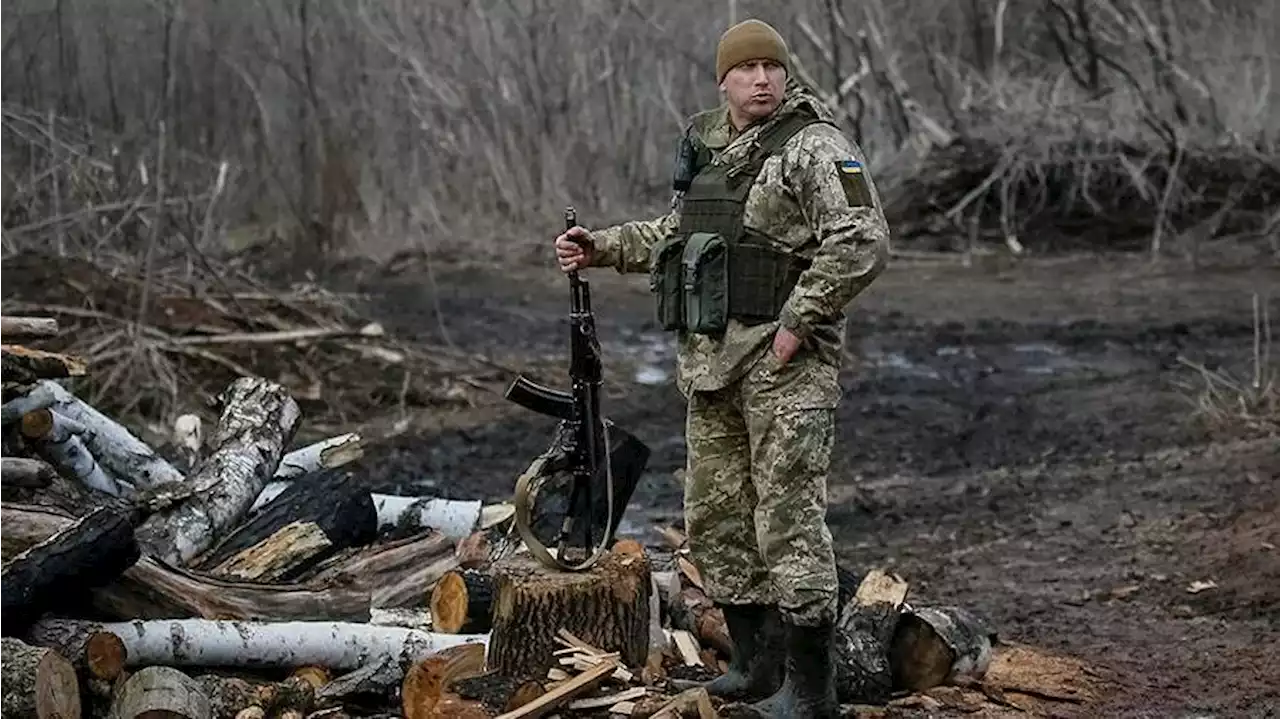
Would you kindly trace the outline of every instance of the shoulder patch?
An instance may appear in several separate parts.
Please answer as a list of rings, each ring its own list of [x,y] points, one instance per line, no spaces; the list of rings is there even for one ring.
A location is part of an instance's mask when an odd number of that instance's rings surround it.
[[[835,161],[837,172],[848,203],[852,206],[871,206],[873,202],[862,163],[854,159],[845,159]]]

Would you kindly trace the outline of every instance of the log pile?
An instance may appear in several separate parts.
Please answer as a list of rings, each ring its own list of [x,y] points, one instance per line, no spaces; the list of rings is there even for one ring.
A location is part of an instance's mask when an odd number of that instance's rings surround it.
[[[698,685],[726,669],[732,645],[721,612],[708,598],[683,536],[673,528],[658,529],[654,546],[623,537],[595,567],[571,574],[537,565],[512,531],[509,505],[375,494],[365,489],[352,469],[365,450],[356,432],[296,447],[303,412],[282,384],[253,375],[235,379],[218,396],[218,421],[207,434],[185,428],[168,458],[58,383],[64,363],[26,365],[3,384],[3,664],[5,671],[1,719],[12,717],[176,717],[190,719],[339,719],[358,716],[451,717],[712,717],[733,711]],[[903,579],[876,569],[860,575],[842,570],[837,655],[839,696],[845,704],[882,704],[948,684],[980,685],[993,661],[995,633],[963,608],[912,606]],[[76,446],[74,453],[51,449],[50,443]],[[48,332],[38,317],[19,320]]]

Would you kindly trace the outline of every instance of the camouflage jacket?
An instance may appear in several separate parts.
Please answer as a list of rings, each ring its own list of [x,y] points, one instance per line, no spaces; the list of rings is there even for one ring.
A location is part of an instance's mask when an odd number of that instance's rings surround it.
[[[682,393],[720,389],[737,380],[769,349],[779,323],[804,340],[798,353],[814,352],[819,360],[841,367],[848,304],[883,270],[887,257],[889,231],[873,181],[865,170],[866,161],[861,149],[834,126],[820,123],[806,126],[766,161],[747,197],[743,224],[771,240],[778,248],[801,255],[812,262],[788,298],[778,320],[750,327],[731,319],[728,330],[720,337],[681,332],[677,360],[677,383]],[[784,101],[773,115],[737,133],[730,122],[725,105],[693,116],[689,124],[712,154],[712,162],[731,163],[744,161],[763,128],[787,114],[806,107],[825,119],[831,119],[830,110],[802,86],[789,81]],[[592,265],[612,267],[621,273],[650,271],[650,249],[679,226],[678,208],[662,217],[628,222],[592,232],[596,247]],[[859,206],[849,200],[838,169],[841,162],[851,160],[862,163],[873,206]]]

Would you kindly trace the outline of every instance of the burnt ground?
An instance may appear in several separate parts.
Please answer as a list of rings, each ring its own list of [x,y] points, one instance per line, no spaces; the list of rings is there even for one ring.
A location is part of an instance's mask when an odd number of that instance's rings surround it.
[[[1251,292],[1280,288],[1280,269],[1153,267],[1138,259],[1078,257],[1035,261],[1004,269],[965,268],[954,262],[896,262],[853,309],[829,515],[841,564],[856,571],[884,565],[911,581],[911,602],[960,604],[991,620],[1003,639],[1069,655],[1087,665],[1095,691],[1054,707],[1062,716],[1274,716],[1280,707],[1280,441],[1258,431],[1215,431],[1192,418],[1189,401],[1199,376],[1176,361],[1179,355],[1242,375],[1253,353]],[[506,367],[530,367],[535,378],[564,385],[566,281],[549,267],[517,270],[435,266],[430,277],[413,267],[363,283],[368,313],[398,334],[486,355]],[[671,345],[650,323],[645,278],[594,270],[589,276],[607,363],[607,413],[650,445],[654,454],[627,517],[626,532],[640,536],[659,523],[679,523],[683,404],[671,381]],[[500,384],[491,384],[490,399],[452,413],[423,416],[364,460],[364,472],[378,486],[402,491],[425,485],[446,496],[508,500],[515,476],[550,440],[551,421],[499,400]],[[950,709],[892,709],[892,715],[946,716]],[[1280,318],[1280,299],[1271,298],[1271,316]]]

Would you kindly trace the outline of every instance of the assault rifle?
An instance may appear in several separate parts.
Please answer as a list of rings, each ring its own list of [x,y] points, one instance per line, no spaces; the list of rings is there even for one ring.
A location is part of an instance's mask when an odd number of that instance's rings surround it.
[[[577,572],[593,566],[609,548],[626,507],[649,457],[649,449],[639,439],[608,421],[600,411],[600,394],[603,376],[601,356],[588,284],[576,270],[569,272],[570,294],[569,330],[570,336],[569,391],[543,386],[519,374],[507,388],[504,397],[530,410],[560,420],[551,445],[517,481],[514,500],[516,528],[533,556],[548,567]],[[565,213],[566,230],[577,225],[575,209],[568,207]],[[547,547],[557,547],[554,557]]]

